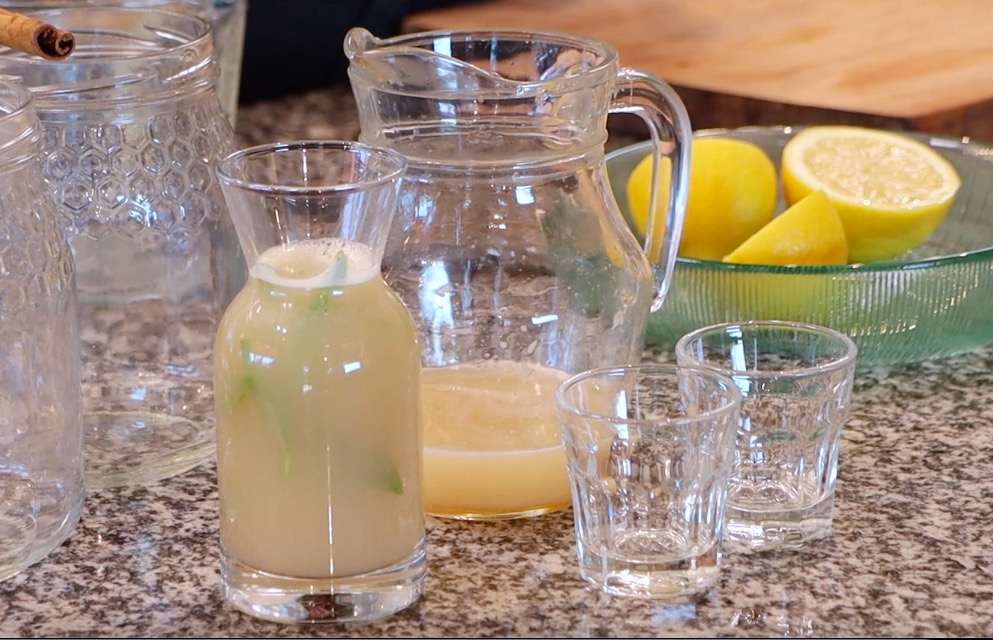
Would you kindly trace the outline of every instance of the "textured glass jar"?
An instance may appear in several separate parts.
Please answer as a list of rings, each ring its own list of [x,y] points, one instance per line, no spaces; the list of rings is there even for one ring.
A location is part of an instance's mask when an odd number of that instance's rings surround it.
[[[110,7],[151,9],[188,13],[208,20],[212,28],[216,54],[220,72],[217,88],[222,104],[232,123],[234,123],[237,111],[248,0],[0,0],[0,7],[24,13],[31,13],[38,10],[102,5]]]
[[[21,77],[34,94],[42,126],[43,170],[56,199],[75,260],[79,297],[83,375],[84,437],[87,483],[92,488],[163,478],[198,465],[213,454],[211,340],[221,313],[244,279],[238,245],[214,175],[214,164],[233,147],[233,132],[214,90],[216,76],[209,25],[194,16],[148,11],[83,7],[35,13],[76,34],[76,51],[66,61],[50,62],[6,50],[0,52],[0,74]]]
[[[84,498],[80,411],[79,345],[71,254],[58,223],[56,209],[42,178],[38,152],[40,131],[31,94],[18,84],[0,81],[0,581],[44,557],[70,534],[80,517]]]

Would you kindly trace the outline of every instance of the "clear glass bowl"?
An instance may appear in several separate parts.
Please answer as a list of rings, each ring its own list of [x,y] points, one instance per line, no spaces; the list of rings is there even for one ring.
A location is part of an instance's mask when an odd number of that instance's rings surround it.
[[[908,363],[950,356],[993,342],[993,146],[961,139],[907,133],[926,143],[950,160],[958,170],[964,183],[948,216],[927,242],[894,261],[854,265],[815,267],[790,267],[743,265],[679,258],[671,290],[663,307],[649,318],[646,342],[671,349],[679,337],[697,327],[728,321],[755,319],[781,319],[820,324],[847,333],[859,346],[859,366]],[[778,166],[784,144],[801,129],[797,127],[753,127],[728,130],[703,130],[697,136],[727,136],[751,141],[764,149]],[[607,168],[614,195],[625,217],[628,213],[625,183],[630,172],[651,147],[650,141],[621,148],[607,155]]]

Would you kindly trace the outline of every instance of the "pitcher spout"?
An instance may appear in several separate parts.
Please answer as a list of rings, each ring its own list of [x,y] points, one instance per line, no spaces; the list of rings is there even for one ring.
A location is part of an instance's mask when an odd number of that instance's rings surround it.
[[[367,82],[403,92],[432,92],[477,94],[481,92],[495,96],[513,96],[521,93],[521,83],[477,64],[473,60],[456,57],[451,40],[439,33],[436,39],[429,34],[409,42],[405,36],[386,40],[377,38],[364,28],[358,27],[349,30],[344,42],[344,51],[350,62],[350,74],[354,79],[358,74]]]
[[[382,44],[383,40],[378,38],[366,29],[361,27],[354,27],[348,31],[345,37],[343,45],[344,53],[349,60],[353,60],[359,55],[376,48]]]

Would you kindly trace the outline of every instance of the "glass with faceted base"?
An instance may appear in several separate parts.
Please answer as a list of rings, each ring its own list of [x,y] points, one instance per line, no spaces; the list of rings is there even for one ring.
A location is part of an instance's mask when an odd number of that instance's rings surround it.
[[[743,393],[742,411],[736,435],[735,460],[730,479],[727,534],[728,539],[754,549],[801,545],[830,534],[833,518],[841,433],[848,415],[858,348],[850,338],[832,329],[801,323],[769,320],[722,324],[701,328],[682,337],[674,347],[678,362],[708,367],[733,379]]]
[[[570,479],[580,574],[585,580],[610,594],[688,600],[713,587],[719,576],[720,551],[734,432],[742,396],[731,380],[699,367],[646,364],[593,370],[571,378],[558,389],[557,402]]]

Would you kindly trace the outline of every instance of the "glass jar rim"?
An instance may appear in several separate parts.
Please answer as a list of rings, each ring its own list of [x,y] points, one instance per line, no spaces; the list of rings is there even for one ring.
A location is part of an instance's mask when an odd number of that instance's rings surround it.
[[[217,73],[213,52],[213,34],[209,22],[198,16],[173,11],[84,5],[55,9],[30,10],[28,14],[71,31],[76,38],[76,49],[69,59],[54,61],[0,48],[0,78],[17,79],[30,89],[40,110],[58,109],[68,105],[73,109],[101,108],[102,103],[132,100],[139,94],[142,99],[149,99],[161,93],[167,95],[175,94],[179,87],[215,84]]]
[[[35,155],[37,151],[34,144],[39,136],[34,95],[20,83],[0,78],[0,135],[0,158],[4,158],[4,166],[13,166]]]

